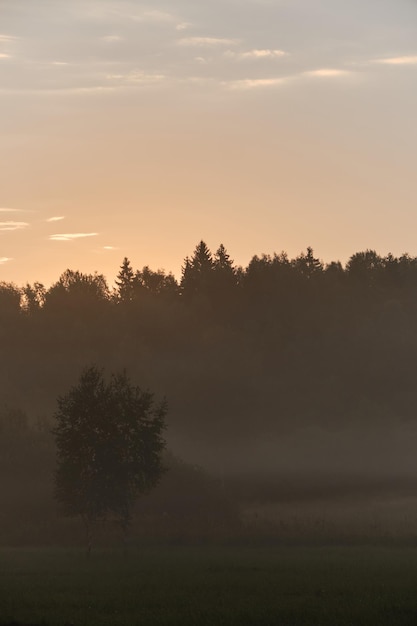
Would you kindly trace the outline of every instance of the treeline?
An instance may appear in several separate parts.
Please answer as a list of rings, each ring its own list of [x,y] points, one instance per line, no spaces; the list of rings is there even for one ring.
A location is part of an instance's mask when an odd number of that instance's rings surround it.
[[[330,429],[346,425],[415,419],[417,404],[417,259],[408,255],[383,257],[370,250],[354,254],[344,266],[338,262],[323,264],[310,248],[292,260],[285,253],[253,257],[246,269],[235,265],[223,245],[213,254],[202,240],[183,264],[181,280],[160,270],[136,269],[125,258],[112,289],[103,275],[68,270],[47,290],[40,282],[20,287],[7,282],[0,283],[0,328],[2,397],[8,405],[28,410],[33,417],[51,414],[56,397],[74,381],[84,366],[93,362],[111,370],[126,367],[138,381],[168,398],[169,412],[168,444],[183,453],[188,450],[217,450],[254,437],[270,441],[301,426],[312,425]]]

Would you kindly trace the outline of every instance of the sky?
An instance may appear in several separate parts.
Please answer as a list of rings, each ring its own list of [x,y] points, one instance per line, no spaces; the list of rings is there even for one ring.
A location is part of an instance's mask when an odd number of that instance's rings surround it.
[[[154,0],[148,3],[137,0],[0,0],[0,281],[53,283],[65,269],[104,273],[112,283],[125,255],[135,268],[162,268],[180,277],[182,262],[202,238],[214,252],[222,242],[236,263],[245,266],[254,254],[287,251],[292,258],[311,245],[322,261],[347,260],[353,253],[370,248],[384,254],[417,253],[417,0]]]

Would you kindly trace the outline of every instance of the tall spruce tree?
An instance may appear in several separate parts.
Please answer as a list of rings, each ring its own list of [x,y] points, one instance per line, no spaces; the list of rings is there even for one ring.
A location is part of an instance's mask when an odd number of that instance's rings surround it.
[[[135,283],[135,275],[130,262],[126,256],[123,261],[118,274],[115,281],[117,288],[117,298],[119,302],[125,303],[129,302],[133,300]]]
[[[182,270],[181,290],[184,296],[189,297],[200,295],[207,295],[212,284],[212,275],[214,268],[214,263],[212,255],[206,243],[202,239],[195,249],[191,258],[186,257]]]
[[[224,302],[230,302],[233,298],[233,291],[238,282],[238,275],[231,258],[223,244],[220,245],[214,256],[213,267],[213,291],[216,298]]]

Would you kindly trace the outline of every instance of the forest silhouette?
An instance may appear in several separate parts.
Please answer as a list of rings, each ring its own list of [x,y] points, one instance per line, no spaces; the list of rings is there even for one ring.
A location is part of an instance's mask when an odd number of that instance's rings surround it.
[[[284,253],[253,258],[245,269],[235,266],[222,245],[213,256],[203,241],[198,244],[192,256],[185,258],[180,281],[160,270],[134,270],[125,258],[116,280],[116,288],[111,291],[103,275],[66,270],[48,290],[40,282],[20,288],[9,282],[0,283],[0,328],[3,357],[1,366],[3,404],[48,415],[58,393],[62,392],[86,364],[95,363],[112,370],[126,367],[138,380],[170,398],[171,428],[191,435],[196,429],[205,438],[237,439],[265,430],[275,433],[302,422],[331,426],[345,422],[391,419],[414,419],[417,403],[415,344],[417,327],[417,259],[407,255],[382,257],[370,250],[352,255],[344,268],[338,261],[325,265],[309,249],[292,260]]]
[[[417,257],[380,255],[371,250],[354,254],[344,266],[340,262],[322,263],[310,248],[291,260],[285,253],[253,257],[246,268],[237,267],[222,244],[214,254],[202,240],[184,261],[180,280],[161,270],[153,271],[147,266],[137,271],[125,257],[112,289],[103,275],[66,270],[49,289],[38,283],[19,287],[9,282],[0,283],[0,319],[2,406],[0,411],[1,455],[4,489],[24,508],[18,496],[19,489],[27,489],[35,501],[37,490],[45,494],[55,453],[48,434],[57,399],[78,377],[83,368],[93,363],[110,371],[126,368],[140,386],[168,399],[167,443],[170,450],[193,465],[198,464],[222,475],[263,472],[286,474],[317,471],[333,476],[340,473],[411,477],[415,470],[415,416],[417,412]],[[262,482],[264,489],[276,489],[269,483]]]

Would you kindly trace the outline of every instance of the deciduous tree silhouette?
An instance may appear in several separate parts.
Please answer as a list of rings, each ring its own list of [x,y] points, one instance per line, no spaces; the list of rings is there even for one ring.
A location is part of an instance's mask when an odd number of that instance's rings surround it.
[[[319,259],[314,257],[314,253],[312,248],[308,246],[306,253],[301,253],[294,261],[294,266],[298,272],[300,272],[305,278],[310,279],[317,276],[323,272],[323,265]]]
[[[125,536],[131,519],[132,509],[137,496],[147,491],[157,483],[163,471],[161,456],[165,443],[163,438],[166,410],[165,402],[155,406],[153,394],[142,390],[131,382],[125,372],[114,374],[106,381],[101,370],[94,365],[83,372],[77,385],[70,389],[68,393],[58,399],[58,409],[55,415],[56,421],[54,432],[57,447],[56,498],[67,516],[81,516],[85,525],[87,542],[87,555],[91,553],[92,537],[92,528],[95,521],[104,519],[111,513],[120,521]]]
[[[142,270],[137,270],[135,276],[135,292],[139,290],[143,294],[154,296],[160,296],[175,297],[178,293],[178,285],[175,278],[171,273],[167,274],[162,270],[152,271],[148,266],[144,266]]]
[[[91,312],[104,303],[108,302],[109,296],[109,292],[106,280],[104,276],[100,274],[85,274],[81,272],[68,269],[60,276],[58,281],[49,289],[43,297],[46,311],[62,316],[64,312],[69,313],[70,311],[81,315],[85,315],[87,311]]]
[[[36,314],[42,307],[45,302],[46,290],[43,284],[39,282],[36,282],[32,285],[28,283],[22,288],[23,304],[23,309],[27,314],[32,315]]]
[[[2,281],[0,284],[0,319],[12,318],[18,316],[20,312],[21,295],[21,291],[15,284]]]

